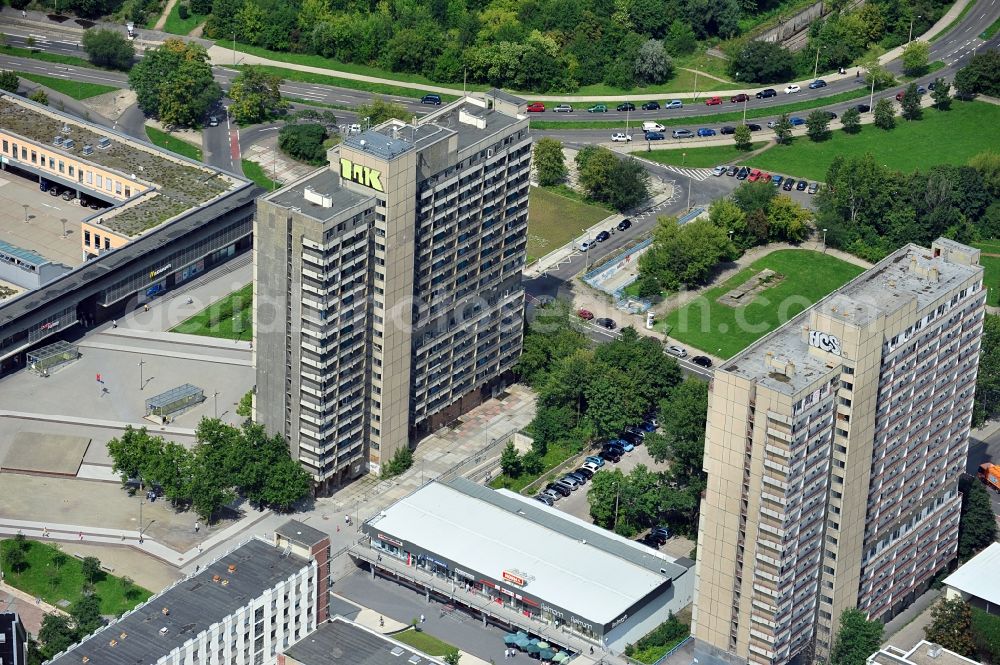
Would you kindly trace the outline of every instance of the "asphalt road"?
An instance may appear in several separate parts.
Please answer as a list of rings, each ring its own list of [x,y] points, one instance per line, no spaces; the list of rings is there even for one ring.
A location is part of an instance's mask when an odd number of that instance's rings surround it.
[[[988,426],[980,430],[974,430],[970,442],[967,466],[967,472],[975,477],[978,470],[979,465],[985,462],[991,462],[995,464],[1000,464],[1000,426]],[[1000,492],[988,491],[995,515],[1000,516]]]

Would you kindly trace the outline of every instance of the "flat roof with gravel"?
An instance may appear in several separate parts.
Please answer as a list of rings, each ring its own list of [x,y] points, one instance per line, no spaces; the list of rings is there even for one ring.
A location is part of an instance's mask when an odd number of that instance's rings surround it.
[[[439,665],[441,661],[413,648],[340,617],[336,617],[331,621],[321,625],[313,632],[284,651],[285,656],[303,665]]]

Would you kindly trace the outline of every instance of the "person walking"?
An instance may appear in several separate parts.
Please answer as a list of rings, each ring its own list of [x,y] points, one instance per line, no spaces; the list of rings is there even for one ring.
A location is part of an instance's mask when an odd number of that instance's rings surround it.
[[[197,520],[194,525],[194,529],[195,533],[198,533],[200,529],[200,524]]]
[[[21,10],[22,18],[26,18],[26,11],[23,9]]]

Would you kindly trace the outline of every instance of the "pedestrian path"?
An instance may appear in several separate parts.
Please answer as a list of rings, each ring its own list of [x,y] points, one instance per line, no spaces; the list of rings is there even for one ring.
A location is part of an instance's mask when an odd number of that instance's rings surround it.
[[[135,423],[94,418],[87,418],[75,416],[38,413],[0,409],[0,419],[8,418],[41,421],[42,422],[61,423],[104,428],[124,430],[128,427],[135,427]],[[156,434],[166,435],[194,436],[195,430],[191,428],[185,428],[167,425],[155,426]]]

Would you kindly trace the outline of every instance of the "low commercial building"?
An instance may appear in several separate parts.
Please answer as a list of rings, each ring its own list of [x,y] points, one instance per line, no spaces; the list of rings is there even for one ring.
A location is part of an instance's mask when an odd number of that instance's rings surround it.
[[[867,659],[867,665],[977,665],[977,661],[962,656],[939,645],[922,640],[910,650],[905,650],[889,645],[874,654]]]
[[[102,628],[51,660],[52,665],[137,665],[192,665],[196,663],[219,665],[275,665],[279,652],[309,635],[326,617],[318,600],[328,597],[329,565],[313,555],[308,558],[302,554],[307,551],[318,553],[330,547],[328,537],[299,523],[294,522],[278,529],[272,542],[256,538],[248,541],[204,567],[197,573],[179,581],[111,624]],[[308,544],[317,533],[323,539]]]
[[[373,565],[377,568],[389,560],[421,569],[478,598],[485,598],[528,619],[527,626],[553,626],[592,643],[617,651],[637,640],[692,601],[694,585],[693,560],[676,559],[523,496],[505,490],[495,491],[459,477],[445,482],[430,482],[378,514],[363,525],[363,531],[378,554]],[[458,593],[453,600],[459,603],[464,596]]]
[[[993,543],[955,571],[944,580],[947,599],[960,598],[990,614],[1000,615],[1000,543]]]
[[[312,633],[286,650],[278,656],[278,665],[403,665],[443,665],[443,661],[339,616],[321,625]]]

